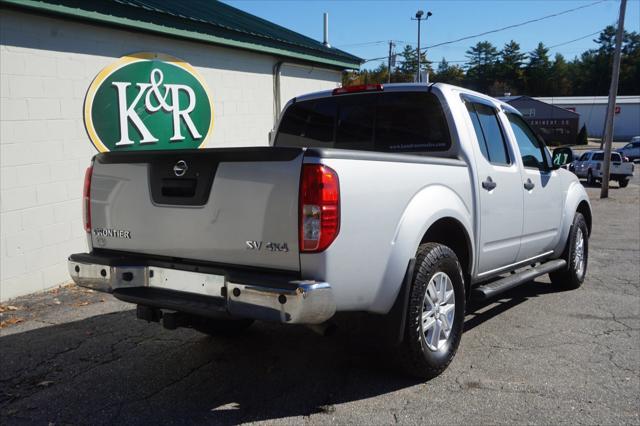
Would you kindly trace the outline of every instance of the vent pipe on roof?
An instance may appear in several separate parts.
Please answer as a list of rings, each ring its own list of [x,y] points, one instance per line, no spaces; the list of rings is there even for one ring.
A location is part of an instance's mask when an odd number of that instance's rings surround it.
[[[323,28],[324,26],[323,37],[323,45],[329,48],[332,46],[329,43],[329,16],[327,12],[323,13],[323,19],[324,23]]]

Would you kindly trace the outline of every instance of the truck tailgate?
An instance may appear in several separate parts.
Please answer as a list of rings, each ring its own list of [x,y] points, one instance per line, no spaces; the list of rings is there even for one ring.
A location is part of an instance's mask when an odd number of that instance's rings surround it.
[[[98,154],[94,162],[90,194],[91,226],[91,239],[94,248],[106,249],[202,261],[288,270],[299,270],[298,236],[298,196],[303,150],[298,148],[265,147],[261,148],[227,148],[186,151],[155,151]]]

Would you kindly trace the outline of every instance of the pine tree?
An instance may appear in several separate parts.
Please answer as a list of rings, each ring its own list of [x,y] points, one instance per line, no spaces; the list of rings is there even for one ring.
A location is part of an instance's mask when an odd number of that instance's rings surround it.
[[[566,96],[570,95],[572,91],[571,82],[569,78],[569,66],[561,53],[556,53],[551,69],[551,78],[549,86],[551,91],[551,94],[555,96]]]
[[[525,77],[527,94],[531,96],[543,96],[552,95],[550,87],[551,69],[551,62],[548,55],[549,49],[545,47],[541,41],[536,48],[529,55],[529,62],[525,69]]]
[[[416,49],[407,44],[403,50],[403,52],[399,55],[402,62],[398,68],[399,73],[403,76],[401,81],[414,81],[417,74],[417,58],[418,58]],[[427,70],[432,73],[431,61],[427,61],[425,51],[420,51],[421,69],[423,70]]]
[[[515,95],[516,94],[520,94],[524,89],[524,73],[522,68],[527,55],[520,51],[520,45],[512,39],[510,42],[505,45],[500,53],[500,57],[497,68],[497,77],[504,83],[505,91]]]
[[[456,85],[462,85],[465,77],[464,70],[460,67],[456,65],[451,66],[444,57],[443,57],[441,62],[438,65],[437,71],[434,78],[434,81]]]
[[[488,41],[479,42],[466,51],[468,63],[469,68],[467,72],[467,81],[472,88],[482,92],[487,92],[494,82],[497,62],[499,58],[499,53],[494,45]]]

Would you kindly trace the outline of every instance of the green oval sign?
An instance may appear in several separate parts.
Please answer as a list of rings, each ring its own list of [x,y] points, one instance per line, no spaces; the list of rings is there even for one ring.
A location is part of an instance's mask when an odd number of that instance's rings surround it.
[[[167,55],[155,53],[139,53],[123,57],[100,72],[90,86],[85,99],[84,110],[85,125],[91,141],[100,152],[113,151],[175,149],[193,149],[203,147],[208,140],[213,129],[213,104],[204,81],[193,67],[184,61]]]

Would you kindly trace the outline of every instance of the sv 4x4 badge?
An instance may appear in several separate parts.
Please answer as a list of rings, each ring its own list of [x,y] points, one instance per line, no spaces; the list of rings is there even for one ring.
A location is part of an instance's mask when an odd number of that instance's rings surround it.
[[[289,250],[287,242],[279,243],[272,242],[252,241],[246,241],[246,249],[251,250],[261,251],[262,249],[273,252],[288,252]]]

